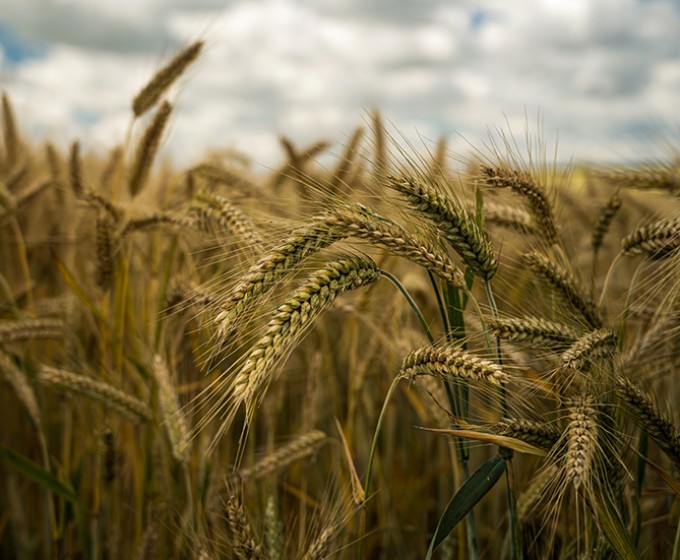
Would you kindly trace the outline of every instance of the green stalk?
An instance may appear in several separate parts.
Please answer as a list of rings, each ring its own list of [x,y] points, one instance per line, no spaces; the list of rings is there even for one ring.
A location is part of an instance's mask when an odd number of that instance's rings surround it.
[[[633,504],[634,511],[633,542],[636,546],[638,545],[642,521],[640,500],[646,472],[646,460],[648,449],[648,436],[646,430],[640,427],[640,436],[638,444],[638,455],[637,460],[635,498]]]
[[[419,320],[431,344],[435,344],[435,339],[425,318],[410,294],[402,284],[397,277],[396,277],[388,271],[380,269],[380,274],[388,279],[402,294],[411,308],[412,308]]]
[[[672,556],[672,560],[680,560],[680,521],[679,521],[676,529],[676,533],[674,543]]]
[[[521,560],[523,557],[521,545],[521,539],[516,499],[514,489],[514,475],[512,463],[513,451],[510,449],[499,447],[499,454],[504,458],[506,465],[505,473],[506,477],[508,501],[508,509],[512,550],[512,556],[514,560]],[[492,315],[495,319],[499,319],[499,314],[497,306],[490,283],[488,281],[484,283],[487,298],[491,309]],[[508,413],[506,388],[502,385],[499,390],[501,399],[501,414],[503,418],[507,417]],[[496,360],[498,364],[502,366],[502,349],[500,337],[496,337]]]
[[[367,466],[366,478],[364,486],[364,500],[362,506],[362,529],[356,557],[359,559],[363,557],[363,546],[364,542],[363,538],[364,526],[365,512],[370,490],[370,486],[372,479],[372,472],[373,464],[377,447],[379,434],[386,415],[388,404],[392,396],[398,385],[400,378],[396,377],[392,382],[389,388],[386,396],[378,419],[371,446]]]

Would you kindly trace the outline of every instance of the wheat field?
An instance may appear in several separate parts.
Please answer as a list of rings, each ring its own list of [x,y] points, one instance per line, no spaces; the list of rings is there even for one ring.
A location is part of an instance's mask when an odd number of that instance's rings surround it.
[[[168,61],[132,100],[130,136],[107,154],[25,140],[8,91],[3,94],[0,163],[0,376],[2,380],[0,436],[0,556],[4,558],[229,558],[289,559],[343,558],[542,559],[680,558],[680,433],[677,412],[680,334],[680,153],[645,165],[561,167],[551,162],[539,137],[522,150],[510,133],[493,134],[487,146],[464,156],[449,153],[445,143],[414,148],[389,131],[377,110],[344,143],[323,140],[302,148],[281,137],[287,164],[263,177],[239,153],[215,151],[185,170],[156,157],[174,111],[167,92],[204,48],[197,41]],[[333,163],[321,165],[318,156],[330,154]]]

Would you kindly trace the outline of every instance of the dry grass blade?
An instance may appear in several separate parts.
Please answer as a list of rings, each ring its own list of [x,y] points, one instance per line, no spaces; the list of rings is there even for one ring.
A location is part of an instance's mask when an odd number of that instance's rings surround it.
[[[132,108],[135,116],[138,117],[154,106],[167,89],[181,76],[189,65],[198,58],[204,45],[204,41],[197,41],[179,52],[168,64],[161,68],[133,99]]]
[[[91,398],[135,422],[144,422],[150,420],[150,414],[148,408],[143,402],[108,384],[88,377],[48,366],[42,366],[37,375],[37,380],[45,385],[53,387],[61,391],[77,395],[83,395]]]
[[[160,106],[144,133],[142,138],[136,150],[134,160],[131,169],[129,181],[129,192],[132,197],[136,196],[144,186],[149,175],[153,161],[160,145],[162,135],[170,116],[172,109],[172,105],[165,100]]]

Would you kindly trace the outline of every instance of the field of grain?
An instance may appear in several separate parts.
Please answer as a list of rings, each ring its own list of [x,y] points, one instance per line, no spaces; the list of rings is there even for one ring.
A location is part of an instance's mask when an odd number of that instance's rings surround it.
[[[404,145],[376,112],[346,141],[300,147],[281,137],[287,164],[267,176],[256,175],[239,154],[217,151],[185,170],[154,160],[174,110],[165,95],[178,76],[201,54],[201,42],[185,48],[153,77],[132,103],[130,135],[108,154],[25,140],[8,91],[3,95],[0,161],[0,415],[0,558],[306,558],[517,558],[531,559],[680,558],[680,436],[676,411],[680,346],[680,159],[676,153],[644,166],[555,166],[539,139],[518,144],[510,134],[496,133],[486,147],[465,155],[450,154],[443,141],[429,148]],[[332,149],[331,165],[318,163]]]

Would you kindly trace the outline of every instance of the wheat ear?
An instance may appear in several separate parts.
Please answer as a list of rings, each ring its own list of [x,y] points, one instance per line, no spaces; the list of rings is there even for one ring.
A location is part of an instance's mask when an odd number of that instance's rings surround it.
[[[107,290],[111,286],[115,269],[114,260],[118,247],[118,240],[115,236],[113,223],[107,215],[100,213],[96,221],[95,227],[96,253],[96,262],[95,281],[97,286],[103,290]]]
[[[612,222],[622,205],[622,201],[618,195],[618,193],[614,193],[605,206],[599,212],[598,218],[593,227],[591,243],[593,251],[596,252],[602,247],[604,237],[609,230]]]
[[[645,430],[648,434],[667,455],[676,469],[680,471],[680,433],[671,419],[667,414],[662,413],[654,398],[640,389],[627,378],[620,375],[615,378],[616,393],[632,414],[638,425]]]
[[[542,254],[534,251],[524,255],[524,261],[534,272],[538,277],[542,279],[556,291],[563,299],[586,319],[591,326],[598,328],[602,326],[602,319],[599,311],[594,301],[588,297],[574,276]]]
[[[417,349],[409,353],[404,359],[401,366],[400,375],[406,378],[412,379],[420,375],[430,375],[453,381],[459,381],[463,379],[481,381],[486,381],[499,385],[503,383],[509,379],[509,375],[502,370],[501,366],[492,362],[470,354],[458,348],[446,346],[448,347],[426,347]]]
[[[207,225],[209,221],[214,221],[220,228],[225,229],[243,241],[243,244],[253,249],[260,251],[263,241],[252,221],[237,207],[224,197],[203,192],[196,195],[197,200],[206,204],[206,206],[194,206],[192,209],[196,214],[203,229],[207,229]]]
[[[2,94],[2,113],[3,137],[5,152],[5,158],[7,169],[13,169],[16,164],[21,146],[16,120],[9,97],[4,91]]]
[[[583,370],[595,359],[612,355],[616,349],[618,338],[617,334],[609,329],[604,328],[592,331],[584,335],[577,340],[563,353],[561,358],[563,367],[578,370]]]
[[[564,433],[566,441],[565,467],[567,480],[578,490],[581,486],[588,483],[592,471],[597,441],[597,423],[595,417],[594,400],[591,395],[582,395],[573,399],[568,405],[568,423]]]
[[[622,240],[622,253],[627,256],[634,256],[642,254],[652,259],[658,260],[666,258],[670,256],[680,248],[680,218],[671,218],[657,221],[643,226],[631,233]]]
[[[464,283],[463,273],[455,265],[444,252],[434,246],[417,234],[409,233],[397,224],[360,205],[355,205],[339,209],[331,213],[326,223],[335,230],[344,231],[349,235],[363,239],[375,246],[380,247],[395,255],[400,256],[423,267],[439,277],[458,287],[462,287]]]
[[[236,402],[244,402],[250,406],[255,405],[262,395],[271,379],[275,366],[291,352],[303,331],[343,293],[369,284],[379,279],[380,273],[375,263],[371,259],[360,257],[348,257],[326,263],[324,267],[310,275],[302,286],[293,292],[289,299],[277,309],[267,326],[266,332],[251,351],[234,381],[233,388],[233,395]]]
[[[12,342],[26,340],[52,338],[59,338],[63,337],[64,331],[64,326],[62,321],[58,319],[44,319],[27,319],[16,321],[4,321],[0,322],[0,343]]]
[[[536,234],[538,230],[531,214],[525,210],[511,205],[485,201],[484,210],[485,223],[489,225],[495,225],[508,228],[523,233]]]
[[[160,106],[144,133],[140,142],[137,148],[131,170],[129,181],[129,192],[132,197],[136,196],[144,186],[150,172],[152,163],[159,148],[162,135],[170,116],[172,109],[172,105],[165,100]]]
[[[342,234],[330,231],[325,223],[326,215],[312,220],[311,224],[295,231],[281,244],[263,254],[229,293],[221,305],[221,311],[216,315],[215,322],[218,328],[218,336],[224,340],[233,334],[236,323],[256,301],[260,297],[277,285],[302,261],[342,238]]]
[[[328,441],[328,436],[323,432],[316,429],[306,433],[287,444],[280,447],[264,457],[256,463],[253,467],[241,469],[235,476],[245,482],[252,480],[260,480],[268,476],[277,471],[284,469],[291,464],[314,454],[324,443]]]
[[[24,373],[15,365],[10,357],[5,352],[0,352],[0,370],[8,382],[14,390],[17,396],[22,403],[28,414],[35,428],[41,425],[42,416],[35,394]]]
[[[509,189],[525,198],[538,226],[549,244],[555,244],[559,239],[552,207],[544,190],[528,173],[500,166],[494,167],[482,166],[482,170],[486,177],[486,181],[489,186]]]
[[[186,420],[180,408],[175,389],[170,376],[170,372],[166,362],[161,356],[155,355],[152,369],[158,392],[158,406],[167,435],[171,445],[173,455],[179,463],[188,463],[189,455],[186,444],[188,440],[188,432]]]
[[[580,337],[578,331],[565,324],[546,320],[538,317],[526,316],[521,318],[493,319],[488,320],[488,327],[494,335],[510,342],[520,342],[539,346],[554,347],[568,346]]]
[[[115,411],[133,421],[138,422],[148,421],[150,417],[148,408],[143,402],[108,384],[85,376],[72,373],[64,370],[46,366],[42,366],[37,375],[37,380],[46,385],[54,387],[61,391],[77,395],[84,395],[100,402],[105,406]]]
[[[234,493],[228,500],[226,505],[227,521],[231,532],[233,551],[239,559],[248,560],[253,560],[261,558],[261,547],[256,541],[252,527],[244,507],[239,497]]]
[[[460,205],[431,185],[409,178],[402,179],[390,178],[388,186],[401,194],[412,208],[421,213],[436,226],[439,231],[470,268],[477,274],[486,280],[490,280],[494,276],[498,265],[496,255],[492,252],[489,240],[483,231],[478,226],[469,210]]]
[[[204,45],[203,41],[197,41],[179,52],[169,63],[156,72],[152,78],[138,93],[133,99],[132,108],[135,116],[139,117],[156,104],[165,91],[180,77],[191,63],[198,58]]]
[[[492,429],[498,435],[510,437],[535,445],[545,450],[550,450],[558,441],[560,437],[560,433],[552,426],[546,423],[523,419],[506,419],[493,425]]]

